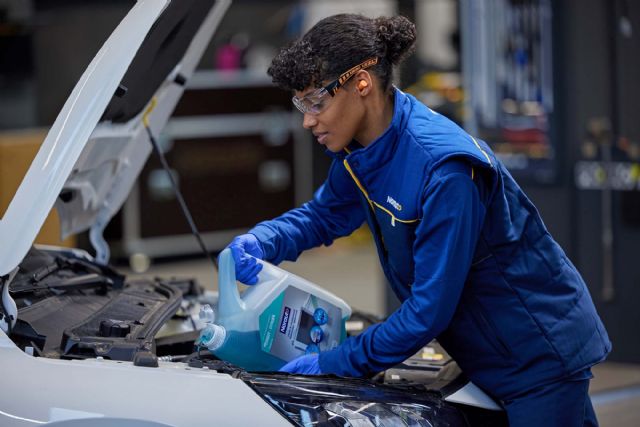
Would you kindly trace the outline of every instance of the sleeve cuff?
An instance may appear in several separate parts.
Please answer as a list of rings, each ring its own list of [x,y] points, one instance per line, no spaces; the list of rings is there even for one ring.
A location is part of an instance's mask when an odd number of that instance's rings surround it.
[[[325,374],[332,374],[345,377],[361,377],[364,375],[354,368],[344,353],[345,349],[341,346],[339,346],[332,350],[321,352],[319,355],[318,361],[321,372]]]
[[[340,366],[339,360],[341,359],[339,349],[337,348],[329,351],[320,352],[318,360],[320,369],[322,373],[327,374],[343,375]]]
[[[261,244],[264,255],[264,260],[271,262],[276,258],[277,254],[276,246],[277,236],[275,232],[270,228],[266,225],[262,224],[258,224],[248,232],[256,237]]]

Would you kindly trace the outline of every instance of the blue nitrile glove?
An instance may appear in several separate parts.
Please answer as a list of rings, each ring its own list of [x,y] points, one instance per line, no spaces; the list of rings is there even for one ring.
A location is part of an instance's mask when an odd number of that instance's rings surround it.
[[[319,366],[319,361],[318,354],[307,354],[299,357],[291,361],[278,370],[281,372],[286,372],[292,374],[317,375],[321,375],[322,372]]]
[[[228,246],[231,250],[235,263],[236,279],[241,282],[248,285],[255,285],[258,280],[257,274],[262,270],[262,264],[258,263],[255,258],[263,259],[264,253],[261,244],[255,235],[251,234],[244,234],[234,238],[230,245]]]

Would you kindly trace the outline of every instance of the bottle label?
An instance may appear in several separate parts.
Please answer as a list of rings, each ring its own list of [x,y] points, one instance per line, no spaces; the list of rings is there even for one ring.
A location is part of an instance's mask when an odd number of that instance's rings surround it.
[[[318,348],[321,352],[334,348],[344,340],[344,320],[340,309],[333,304],[290,285],[263,312],[259,318],[260,335],[262,350],[272,355],[287,361],[304,354],[308,346],[313,345],[313,349]]]

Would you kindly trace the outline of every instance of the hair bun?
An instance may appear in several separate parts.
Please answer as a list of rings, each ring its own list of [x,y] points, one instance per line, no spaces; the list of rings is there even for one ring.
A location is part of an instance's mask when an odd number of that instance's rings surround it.
[[[380,17],[375,20],[375,24],[377,29],[377,37],[385,46],[386,58],[393,64],[397,64],[414,51],[416,36],[416,30],[415,26],[410,20],[403,16],[394,16],[392,17]]]

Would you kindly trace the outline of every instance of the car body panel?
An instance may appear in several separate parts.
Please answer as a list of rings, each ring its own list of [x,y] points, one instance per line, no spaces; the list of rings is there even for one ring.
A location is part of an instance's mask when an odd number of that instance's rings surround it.
[[[200,425],[209,421],[214,425],[235,426],[255,425],[258,419],[261,426],[281,426],[290,424],[267,404],[249,387],[241,380],[205,368],[199,369],[176,363],[161,362],[157,368],[139,367],[130,362],[121,362],[97,359],[77,360],[61,360],[30,356],[17,348],[7,335],[0,331],[0,376],[3,386],[3,392],[0,401],[0,425],[9,427],[16,426],[39,425],[52,421],[77,418],[108,417],[153,421],[175,427]]]

